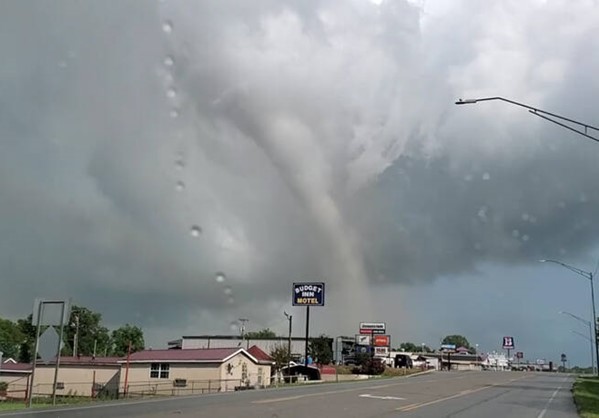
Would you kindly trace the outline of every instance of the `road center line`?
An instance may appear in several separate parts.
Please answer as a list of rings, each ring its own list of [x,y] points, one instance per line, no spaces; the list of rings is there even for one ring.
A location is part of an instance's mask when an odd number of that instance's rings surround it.
[[[401,381],[393,383],[381,385],[377,385],[365,387],[358,387],[346,389],[323,392],[314,393],[298,395],[293,396],[269,399],[264,399],[260,400],[252,401],[252,404],[264,404],[288,401],[293,400],[310,397],[320,396],[343,393],[377,389],[410,384],[413,384],[413,381]],[[420,383],[431,382],[435,382],[440,379],[430,379],[432,380],[420,381]]]
[[[456,394],[447,397],[441,398],[426,402],[408,405],[400,408],[395,409],[399,411],[405,412],[417,409],[449,400],[461,397],[482,391],[491,388],[504,384],[505,382],[484,386],[476,389],[465,390]],[[526,378],[527,376],[523,376],[523,377],[512,379],[509,381],[512,382]],[[538,418],[543,418],[542,417],[536,417]]]

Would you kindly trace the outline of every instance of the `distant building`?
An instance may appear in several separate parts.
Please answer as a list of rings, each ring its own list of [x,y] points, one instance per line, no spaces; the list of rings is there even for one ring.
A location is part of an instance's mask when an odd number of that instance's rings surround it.
[[[168,342],[169,349],[196,349],[201,348],[206,349],[232,347],[242,347],[247,350],[252,346],[256,346],[267,353],[271,353],[276,347],[287,347],[289,341],[288,337],[263,338],[245,338],[242,340],[241,336],[223,335],[200,335],[196,336],[183,336],[179,339]],[[305,352],[305,337],[292,337],[291,342],[291,356],[297,359],[303,357]],[[330,345],[333,352],[333,338],[330,338]]]

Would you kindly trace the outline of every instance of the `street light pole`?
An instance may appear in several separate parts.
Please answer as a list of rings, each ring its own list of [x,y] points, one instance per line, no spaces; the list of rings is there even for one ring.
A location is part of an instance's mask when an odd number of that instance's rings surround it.
[[[541,118],[546,120],[594,141],[599,142],[599,138],[592,136],[588,134],[589,129],[599,132],[599,128],[550,112],[522,103],[501,97],[485,97],[487,98],[467,99],[460,99],[454,103],[457,105],[474,104],[479,102],[496,100],[505,102],[528,109],[530,113]],[[559,121],[559,120],[564,121],[578,126],[584,128],[584,130],[580,130]],[[560,119],[556,120],[552,118]]]
[[[578,268],[556,260],[538,260],[541,262],[547,262],[561,265],[567,269],[588,279],[590,283],[591,291],[592,313],[593,317],[592,319],[594,334],[593,343],[595,347],[595,357],[597,366],[596,373],[599,377],[599,346],[597,343],[597,319],[595,305],[593,274],[592,272],[588,272]]]
[[[589,332],[589,336],[584,338],[589,341],[590,345],[590,350],[591,362],[592,372],[595,373],[595,366],[593,350],[594,346],[592,336],[592,326],[591,322],[569,312],[561,311],[558,313],[567,315],[571,317],[588,326]],[[571,331],[580,335],[585,336],[575,331]]]
[[[287,318],[289,323],[288,340],[287,364],[288,369],[287,370],[288,376],[291,376],[290,361],[291,363],[291,353],[292,331],[292,315],[286,313],[285,311],[284,314]],[[291,380],[289,380],[289,383],[291,383]]]

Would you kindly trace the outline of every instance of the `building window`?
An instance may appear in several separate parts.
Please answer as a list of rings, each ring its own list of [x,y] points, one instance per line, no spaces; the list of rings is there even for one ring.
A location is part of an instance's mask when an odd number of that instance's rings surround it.
[[[187,379],[183,379],[177,378],[178,379],[174,379],[173,384],[174,387],[186,387],[187,385]]]
[[[150,378],[154,378],[167,379],[169,378],[169,373],[170,365],[167,363],[152,363],[151,365],[150,374]]]
[[[59,390],[64,390],[65,387],[64,382],[56,382],[56,389]]]

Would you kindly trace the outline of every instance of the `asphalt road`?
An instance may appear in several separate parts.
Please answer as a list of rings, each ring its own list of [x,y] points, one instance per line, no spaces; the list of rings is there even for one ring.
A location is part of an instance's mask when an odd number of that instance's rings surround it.
[[[66,418],[143,417],[156,418],[160,417],[261,418],[288,418],[311,417],[344,418],[386,418],[390,417],[435,418],[441,417],[470,418],[577,418],[570,390],[574,379],[566,375],[543,373],[490,372],[439,372],[412,377],[347,383],[309,385],[298,387],[216,394],[199,396],[112,403],[50,410],[3,414],[1,416],[44,418],[55,417]]]

